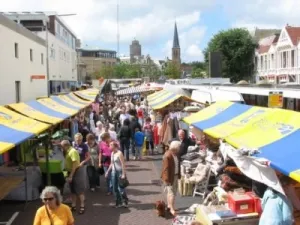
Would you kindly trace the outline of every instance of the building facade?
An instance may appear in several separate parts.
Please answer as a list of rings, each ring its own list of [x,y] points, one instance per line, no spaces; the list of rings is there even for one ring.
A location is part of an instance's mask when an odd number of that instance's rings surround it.
[[[55,13],[33,12],[24,12],[20,13],[16,12],[11,12],[4,15],[13,20],[17,23],[25,27],[42,38],[47,42],[48,46],[49,75],[48,76],[50,93],[53,94],[68,92],[74,89],[77,84],[77,64],[76,41],[77,39],[75,35],[62,19],[60,16]]]
[[[19,102],[24,102],[36,99],[37,97],[47,96],[46,58],[46,41],[31,32],[3,15],[0,14],[0,29],[1,35],[0,40],[0,95],[2,96],[0,99],[0,105],[4,105]]]
[[[177,28],[177,24],[175,21],[174,32],[173,40],[172,55],[172,62],[177,63],[175,64],[181,65],[181,50],[179,42],[178,32]]]
[[[92,76],[93,74],[98,72],[105,67],[109,67],[114,66],[117,62],[117,52],[112,50],[91,49],[87,49],[79,48],[78,50],[77,48],[79,60],[86,65],[86,74]]]
[[[133,63],[137,60],[136,59],[141,57],[142,55],[142,48],[138,40],[133,40],[131,45],[130,46],[130,62]]]
[[[259,46],[255,54],[255,61],[257,73],[256,75],[257,81],[264,80],[270,83],[279,84],[300,84],[300,27],[294,27],[287,25],[281,30],[280,34],[275,34],[266,38],[261,39],[259,42]]]

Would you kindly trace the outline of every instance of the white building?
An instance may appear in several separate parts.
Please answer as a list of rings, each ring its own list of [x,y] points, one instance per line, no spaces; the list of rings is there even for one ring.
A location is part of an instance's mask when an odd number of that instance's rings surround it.
[[[9,104],[24,101],[34,100],[38,97],[47,96],[46,58],[46,45],[45,41],[20,25],[0,14],[0,60],[0,105]]]
[[[292,27],[288,25],[283,28],[280,34],[276,34],[266,38],[260,40],[258,49],[256,51],[256,58],[255,58],[257,69],[257,80],[265,80],[270,83],[285,84],[300,84],[300,27]]]
[[[76,36],[67,25],[63,21],[61,17],[55,13],[51,12],[50,13],[44,12],[24,12],[20,13],[16,12],[4,13],[9,18],[22,25],[42,38],[48,43],[49,71],[49,79],[50,93],[55,94],[63,92],[68,92],[77,85],[77,64],[76,41]]]

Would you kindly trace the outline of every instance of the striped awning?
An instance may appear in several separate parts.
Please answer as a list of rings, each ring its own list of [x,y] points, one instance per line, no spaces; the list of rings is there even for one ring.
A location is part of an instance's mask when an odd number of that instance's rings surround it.
[[[144,86],[138,86],[136,87],[132,87],[120,90],[116,92],[116,95],[127,95],[139,93],[142,93],[150,91],[154,91],[158,89],[158,87]]]

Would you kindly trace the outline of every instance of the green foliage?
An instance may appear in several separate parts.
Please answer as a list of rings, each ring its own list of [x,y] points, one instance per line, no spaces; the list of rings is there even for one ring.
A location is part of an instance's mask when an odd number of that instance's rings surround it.
[[[192,75],[191,73],[192,78],[206,78],[206,71],[203,69],[194,67],[192,70]]]
[[[168,62],[164,72],[166,76],[170,79],[180,79],[181,75],[181,72],[180,65],[179,65],[176,63],[171,61],[169,62]]]
[[[102,66],[99,71],[94,72],[93,75],[94,78],[98,79],[102,77],[105,79],[106,79],[112,76],[112,75],[114,71],[114,67],[112,66],[108,66],[104,65],[106,66]]]
[[[254,69],[254,55],[255,49],[257,45],[248,31],[244,29],[238,28],[230,29],[225,31],[221,31],[212,38],[204,52],[206,65],[208,65],[209,59],[209,52],[221,52],[222,56],[222,71],[223,77],[227,77],[231,79],[231,81],[236,82],[243,79],[247,79],[251,77]]]
[[[148,77],[152,80],[158,79],[159,75],[160,77],[161,72],[158,67],[154,64],[135,64],[123,63],[119,63],[114,66],[113,77],[116,78],[133,78]]]

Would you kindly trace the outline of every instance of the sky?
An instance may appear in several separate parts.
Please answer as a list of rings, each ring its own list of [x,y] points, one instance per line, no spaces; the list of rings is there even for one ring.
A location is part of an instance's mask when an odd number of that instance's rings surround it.
[[[113,50],[117,50],[117,4],[119,1],[120,55],[129,55],[129,46],[133,39],[138,39],[142,47],[142,54],[145,55],[149,54],[153,59],[164,59],[171,56],[171,50],[172,46],[175,20],[177,22],[181,51],[182,62],[203,61],[203,51],[209,41],[218,31],[236,27],[242,27],[253,31],[255,27],[262,28],[282,28],[287,24],[294,26],[300,26],[300,5],[298,0],[181,0],[70,0],[10,0],[8,1],[1,1],[0,6],[2,12],[17,11],[54,11],[60,14],[77,14],[73,16],[62,18],[81,40],[82,47],[91,48],[97,48]]]

